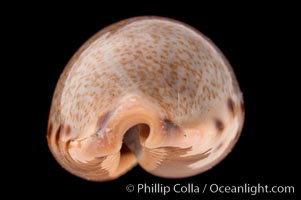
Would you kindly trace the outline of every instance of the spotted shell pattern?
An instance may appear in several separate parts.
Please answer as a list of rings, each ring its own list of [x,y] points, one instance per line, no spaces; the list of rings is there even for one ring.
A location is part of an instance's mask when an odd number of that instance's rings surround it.
[[[171,178],[189,177],[203,172],[211,168],[219,162],[230,152],[240,135],[244,119],[244,109],[242,95],[233,71],[226,59],[214,44],[200,32],[180,22],[170,19],[158,17],[136,17],[116,23],[100,31],[90,39],[80,48],[67,65],[58,82],[53,99],[49,119],[47,139],[50,150],[61,166],[73,174],[85,179],[95,181],[104,181],[116,179],[127,172],[138,164],[148,172],[160,177]]]

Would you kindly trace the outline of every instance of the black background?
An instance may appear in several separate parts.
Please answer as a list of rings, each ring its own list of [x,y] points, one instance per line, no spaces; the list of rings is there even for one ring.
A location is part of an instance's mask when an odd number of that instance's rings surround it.
[[[113,6],[86,4],[70,5],[65,7],[61,5],[26,5],[29,9],[19,5],[19,10],[14,10],[13,15],[17,15],[17,20],[7,21],[16,44],[9,51],[14,58],[11,62],[15,71],[9,82],[21,81],[8,94],[14,93],[17,98],[11,98],[16,110],[8,120],[13,123],[11,130],[16,130],[18,137],[14,137],[15,145],[17,152],[8,157],[18,164],[10,167],[13,171],[10,175],[10,183],[13,187],[22,190],[21,194],[31,197],[49,195],[56,197],[62,196],[71,197],[83,196],[96,199],[115,198],[121,194],[124,198],[143,199],[147,194],[128,193],[125,189],[127,184],[145,183],[149,185],[156,183],[171,186],[177,183],[184,185],[190,183],[201,186],[214,183],[222,185],[262,184],[272,185],[295,185],[295,193],[298,193],[297,181],[300,157],[298,153],[299,116],[295,116],[299,108],[297,98],[298,90],[296,69],[300,66],[296,60],[299,52],[293,49],[297,44],[295,37],[297,27],[301,25],[292,6],[276,5],[235,5],[227,9],[221,5],[207,6],[180,4],[175,7],[164,7],[145,3],[145,5],[118,5]],[[209,171],[194,177],[182,179],[164,179],[152,176],[138,167],[114,181],[101,183],[89,182],[76,177],[63,170],[54,159],[48,149],[46,139],[47,122],[52,96],[59,76],[69,59],[86,40],[102,28],[123,19],[143,15],[154,15],[172,18],[182,21],[196,28],[210,38],[223,52],[233,67],[244,95],[246,114],[245,124],[241,137],[232,152],[218,165]],[[180,199],[221,199],[225,197],[236,199],[277,199],[289,199],[296,198],[297,194],[244,195],[232,194],[170,194],[164,197],[161,193],[153,196],[157,199],[167,198]],[[124,8],[119,11],[116,7]]]

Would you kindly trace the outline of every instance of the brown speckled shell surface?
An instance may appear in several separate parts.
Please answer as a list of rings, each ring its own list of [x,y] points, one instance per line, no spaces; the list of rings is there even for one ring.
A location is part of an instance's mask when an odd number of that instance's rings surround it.
[[[68,63],[58,82],[53,98],[49,119],[48,132],[47,136],[49,147],[55,158],[65,169],[82,178],[95,181],[105,181],[117,178],[125,173],[138,164],[150,173],[161,177],[172,178],[186,177],[195,175],[205,171],[217,164],[230,152],[240,135],[244,119],[243,99],[236,78],[228,61],[211,41],[196,30],[180,22],[166,18],[154,17],[138,17],[125,20],[112,25],[100,31],[85,43]]]

